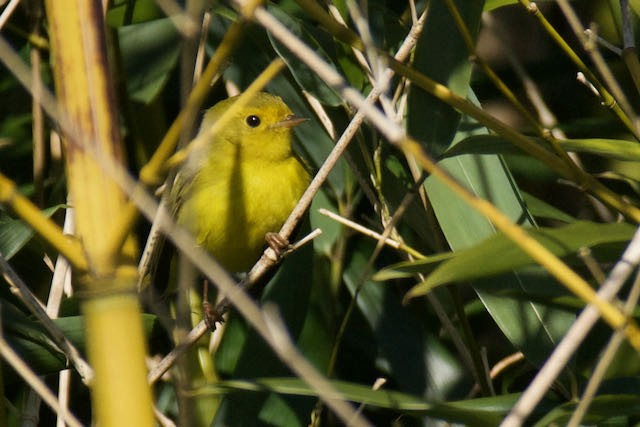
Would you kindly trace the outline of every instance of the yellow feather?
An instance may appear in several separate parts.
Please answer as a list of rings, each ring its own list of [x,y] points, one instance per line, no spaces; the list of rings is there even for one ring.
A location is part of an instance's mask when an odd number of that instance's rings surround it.
[[[206,249],[231,272],[247,271],[257,259],[265,247],[265,233],[278,231],[308,185],[309,175],[291,148],[291,128],[301,122],[279,97],[265,93],[260,93],[236,115],[200,149],[192,152],[177,178],[174,190],[178,213],[177,221],[195,234],[197,244]],[[199,133],[206,132],[237,98],[233,97],[218,103],[205,114]]]

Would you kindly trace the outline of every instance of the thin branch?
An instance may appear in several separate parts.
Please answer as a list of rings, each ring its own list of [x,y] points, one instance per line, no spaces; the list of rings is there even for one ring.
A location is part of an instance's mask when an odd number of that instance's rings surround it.
[[[279,233],[283,238],[288,238],[310,205],[313,199],[342,155],[344,154],[347,147],[366,117],[365,109],[369,110],[376,101],[380,95],[379,91],[374,87],[367,97],[364,106],[358,110],[301,198],[282,227]],[[269,247],[259,260],[249,272],[245,278],[239,285],[244,288],[248,288],[270,269],[274,264],[275,255]],[[427,14],[423,14],[420,19],[411,29],[395,56],[398,61],[402,61],[406,59],[417,42],[417,39]],[[221,315],[228,309],[228,302],[224,299],[216,306],[216,311]],[[390,79],[395,73],[391,70],[387,70],[385,78]],[[303,48],[307,47],[302,44]]]
[[[1,30],[8,21],[20,2],[20,0],[11,0],[4,10],[0,16],[0,28]]]
[[[569,427],[578,427],[586,414],[593,399],[620,347],[624,341],[624,335],[621,330],[617,330],[613,334],[599,359],[595,368],[592,373],[582,396],[567,425]],[[637,272],[635,279],[628,297],[625,302],[624,311],[631,316],[640,296],[640,272]]]
[[[155,2],[158,6],[171,20],[178,31],[186,38],[190,38],[197,34],[198,29],[198,25],[189,14],[185,12],[177,1],[173,0],[155,0]]]
[[[630,343],[636,348],[640,349],[640,330],[634,321],[628,321],[622,312],[610,303],[601,299],[584,279],[504,214],[489,202],[476,196],[438,165],[425,151],[423,145],[407,136],[401,126],[392,121],[366,101],[358,91],[348,85],[342,76],[326,63],[313,51],[298,39],[283,25],[263,8],[259,7],[255,10],[254,18],[276,38],[308,65],[327,83],[339,91],[346,100],[361,109],[370,121],[389,141],[404,151],[405,155],[413,156],[423,169],[440,180],[473,208],[489,218],[494,225],[568,289],[587,303],[593,303],[599,310],[604,320],[615,329],[626,323],[625,332]],[[441,86],[432,81],[428,82],[425,76],[397,61],[391,59],[394,69],[400,69],[414,80],[440,88]],[[600,189],[604,187],[589,175],[585,175],[586,182],[592,189],[596,187]],[[640,216],[640,211],[623,202],[626,207]],[[609,191],[607,195],[615,196]]]
[[[628,69],[634,83],[636,91],[640,92],[640,61],[638,58],[633,27],[633,20],[631,14],[630,6],[628,0],[620,0],[620,6],[622,21],[623,47],[621,55]]]
[[[0,269],[4,278],[11,287],[12,292],[22,300],[25,305],[40,322],[56,344],[70,360],[73,364],[85,383],[89,384],[93,377],[93,371],[86,361],[81,357],[79,352],[76,348],[53,322],[44,309],[41,302],[34,296],[26,285],[17,274],[2,255],[0,253]]]
[[[572,356],[591,329],[600,318],[598,310],[590,303],[580,314],[534,379],[521,396],[502,423],[501,427],[520,427],[544,396],[561,372],[567,365]],[[608,275],[607,279],[598,292],[598,296],[603,300],[611,300],[620,290],[629,276],[640,265],[640,228],[639,228],[620,259]]]
[[[0,333],[0,354],[4,359],[27,383],[34,390],[40,395],[47,405],[51,407],[54,413],[59,414],[70,427],[82,427],[82,423],[77,418],[67,411],[61,408],[55,396],[41,379],[31,369],[9,345],[5,339],[3,334]]]
[[[323,215],[367,236],[382,242],[386,245],[395,249],[401,250],[419,259],[426,257],[418,251],[403,243],[388,237],[386,237],[370,229],[330,211],[326,209],[322,208],[317,211]]]
[[[46,308],[46,313],[49,318],[53,319],[58,317],[60,307],[63,298],[65,285],[71,281],[71,267],[67,260],[62,256],[58,255],[55,265]],[[59,374],[58,398],[62,411],[68,411],[68,401],[70,369],[62,369]],[[27,399],[24,412],[32,414],[29,418],[37,419],[40,407],[41,400],[38,394],[34,390],[30,390]],[[64,211],[66,212],[63,229],[63,232],[67,234],[73,234],[74,228],[74,212],[73,208],[69,207]],[[58,420],[63,419],[59,415]]]
[[[640,136],[640,129],[638,126],[639,120],[627,97],[615,78],[603,57],[592,41],[584,33],[584,28],[574,10],[567,0],[558,0],[558,4],[565,16],[575,34],[582,44],[584,49],[590,56],[596,68],[600,73],[612,94],[623,110],[627,120],[631,121],[629,128],[637,138]],[[593,27],[591,32],[595,34]],[[602,88],[598,91],[602,93]]]

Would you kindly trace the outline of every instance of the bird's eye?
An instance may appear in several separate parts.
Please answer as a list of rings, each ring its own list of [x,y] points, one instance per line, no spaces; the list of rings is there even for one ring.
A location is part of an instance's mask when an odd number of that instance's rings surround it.
[[[255,115],[251,115],[247,117],[246,120],[247,125],[253,128],[257,127],[260,125],[261,121],[259,117]]]

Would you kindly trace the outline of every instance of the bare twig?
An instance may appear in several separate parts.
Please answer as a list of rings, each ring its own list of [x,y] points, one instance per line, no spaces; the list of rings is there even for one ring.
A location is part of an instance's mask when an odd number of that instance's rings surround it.
[[[560,373],[566,366],[574,352],[600,317],[598,311],[593,305],[589,304],[580,314],[542,368],[503,421],[500,427],[520,427],[549,389]],[[599,297],[605,300],[610,300],[615,296],[631,273],[640,265],[640,229],[639,227],[621,258],[608,275],[607,279],[598,292]]]
[[[8,21],[20,2],[20,0],[10,0],[9,4],[6,6],[4,10],[0,16],[0,28],[1,30]]]
[[[4,359],[29,385],[33,389],[40,395],[47,405],[51,407],[53,411],[63,417],[65,422],[70,426],[75,427],[82,427],[80,421],[67,411],[62,410],[56,398],[46,385],[31,369],[9,345],[5,339],[4,334],[0,333],[0,354]]]
[[[359,108],[355,115],[345,130],[294,209],[282,227],[279,233],[282,237],[288,238],[310,205],[315,195],[323,184],[331,171],[345,151],[357,131],[362,124],[366,116],[365,110],[369,110],[381,94],[375,87],[367,97],[363,108]],[[273,266],[275,257],[272,249],[268,248],[260,259],[250,271],[239,286],[248,288]],[[416,42],[427,14],[423,14],[420,19],[412,28],[394,58],[400,61],[406,59]],[[227,300],[222,300],[215,309],[220,315],[227,310],[228,304]],[[387,70],[384,78],[389,79],[394,75],[392,70]],[[303,49],[307,47],[302,44]]]
[[[591,403],[601,383],[619,348],[624,341],[624,335],[620,330],[616,330],[613,334],[599,359],[595,368],[592,373],[582,396],[567,425],[569,427],[578,427],[586,414]],[[631,316],[640,296],[640,272],[638,272],[628,297],[625,303],[624,311]]]
[[[640,132],[638,117],[627,97],[612,73],[601,54],[584,32],[584,28],[573,8],[567,0],[558,0],[558,4],[565,16],[575,34],[581,42],[584,48],[590,56],[595,66],[600,73],[606,84],[626,115],[633,124],[636,137]],[[591,34],[596,34],[593,27]]]
[[[395,240],[389,237],[386,237],[370,229],[321,207],[317,212],[334,220],[367,236],[382,242],[387,246],[407,252],[418,258],[425,258],[422,254],[401,242]]]
[[[34,296],[26,285],[16,273],[3,256],[0,253],[0,269],[4,278],[11,287],[13,293],[17,295],[24,303],[29,310],[35,315],[54,341],[74,365],[85,383],[89,383],[93,376],[93,371],[86,361],[81,357],[79,352],[75,347],[62,332],[52,321],[45,311],[41,302]]]
[[[47,302],[46,311],[47,315],[52,319],[57,318],[65,290],[67,284],[70,289],[71,275],[71,267],[68,262],[64,257],[59,255],[56,261]],[[58,396],[60,410],[64,412],[68,410],[68,396],[70,381],[70,369],[64,369],[59,373]],[[34,390],[30,390],[27,399],[28,403],[25,407],[25,413],[30,411],[33,419],[37,419],[41,400],[39,396]],[[69,206],[66,210],[63,232],[69,234],[73,234],[74,226],[74,209]],[[57,414],[58,424],[63,423],[64,416]]]

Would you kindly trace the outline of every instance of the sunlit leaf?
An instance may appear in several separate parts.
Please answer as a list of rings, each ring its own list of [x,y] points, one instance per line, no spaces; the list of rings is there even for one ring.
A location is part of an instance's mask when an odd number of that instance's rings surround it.
[[[477,293],[484,305],[504,334],[515,347],[521,349],[533,363],[541,363],[553,349],[573,320],[572,316],[566,313],[539,306],[532,302],[521,302],[516,309],[511,299],[483,292],[481,288],[475,288]],[[454,92],[479,104],[469,86],[471,67],[467,60],[469,53],[458,33],[447,30],[457,26],[445,4],[437,3],[431,4],[425,28],[418,43],[415,56],[415,68],[446,85]],[[525,225],[533,225],[532,217],[526,210],[517,186],[501,158],[494,155],[466,155],[442,160],[439,165],[477,196],[490,201],[513,221]],[[410,133],[423,141],[428,151],[434,155],[439,155],[447,150],[451,144],[461,141],[473,135],[484,135],[488,133],[464,116],[460,122],[459,114],[450,107],[413,88],[410,96],[408,121]],[[474,246],[495,233],[494,226],[482,215],[474,211],[461,199],[434,177],[428,177],[425,187],[439,224],[451,249],[457,251]],[[476,34],[483,2],[460,2],[455,2],[472,35]],[[520,283],[526,289],[517,273],[507,273],[496,280]]]
[[[457,252],[455,257],[444,262],[431,272],[425,281],[410,290],[407,296],[413,297],[425,294],[435,287],[456,281],[464,281],[504,273],[534,262],[521,248],[501,232],[472,247]],[[625,242],[630,240],[635,230],[633,226],[624,223],[614,224],[603,224],[584,222],[576,222],[561,228],[541,228],[527,231],[529,235],[534,238],[556,256],[562,257],[574,253],[579,249],[585,247],[590,247],[601,244]]]
[[[137,0],[133,2],[128,0],[120,0],[114,2],[107,12],[106,21],[109,26],[116,28],[126,25],[142,23],[163,17],[164,15],[154,0]]]
[[[585,138],[581,139],[563,139],[557,140],[560,147],[569,152],[586,153],[598,155],[608,158],[629,161],[640,161],[640,145],[636,142],[627,140],[598,138]],[[451,157],[463,154],[521,154],[522,152],[511,143],[500,136],[494,135],[473,135],[459,142],[444,153],[443,157]],[[541,138],[532,138],[535,142],[551,151],[552,149],[551,144],[547,141]]]

